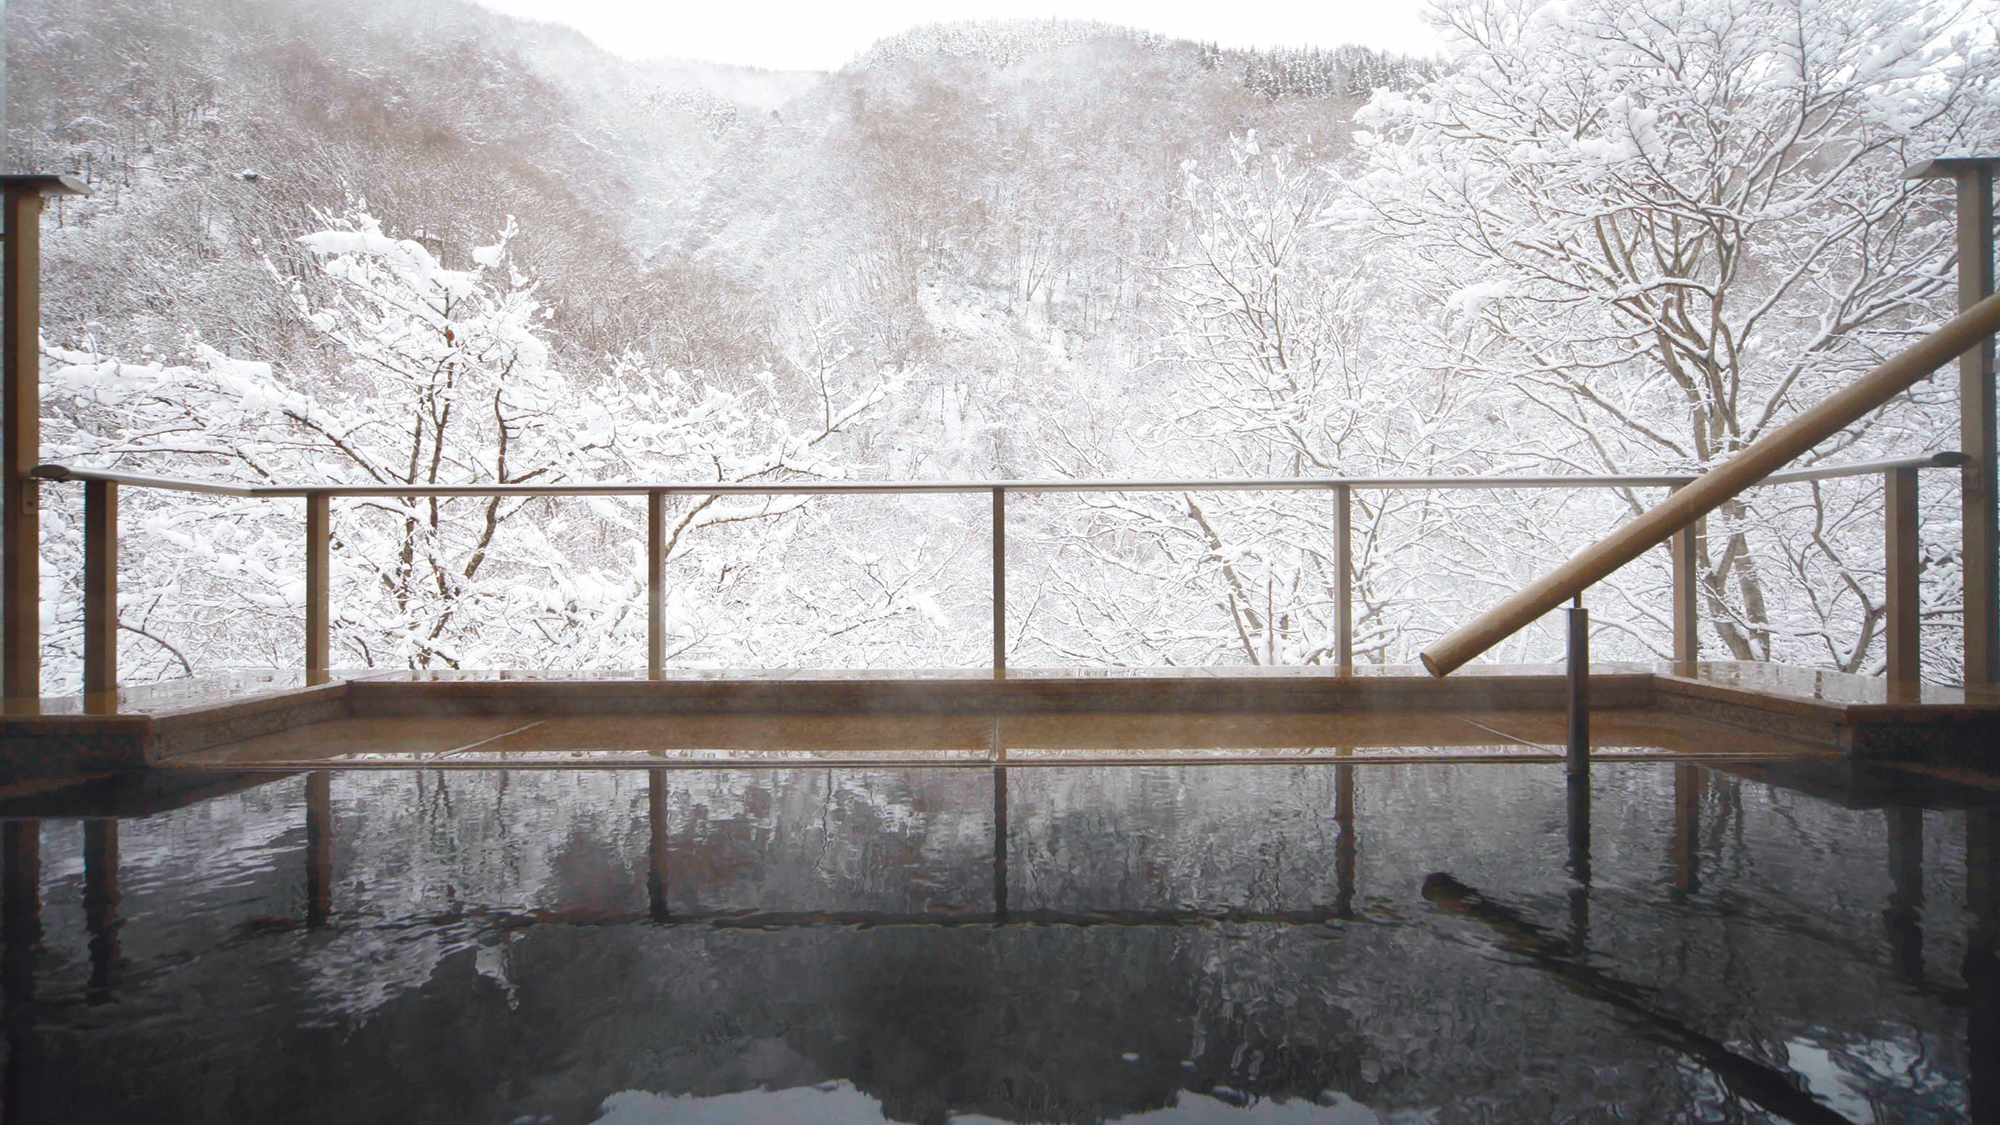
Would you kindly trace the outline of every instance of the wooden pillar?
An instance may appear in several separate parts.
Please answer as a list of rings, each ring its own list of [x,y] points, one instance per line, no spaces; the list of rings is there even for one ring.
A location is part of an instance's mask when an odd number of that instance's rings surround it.
[[[1006,489],[996,486],[992,491],[992,634],[993,650],[992,663],[995,679],[1005,678],[1007,664],[1006,597],[1006,544],[1005,527]]]
[[[312,492],[306,496],[306,643],[305,664],[309,683],[325,682],[330,670],[330,499],[326,493]]]
[[[1341,674],[1351,674],[1353,670],[1353,638],[1351,510],[1351,486],[1337,483],[1333,488],[1335,655],[1336,669]]]
[[[1673,536],[1669,541],[1672,587],[1673,657],[1678,674],[1693,676],[1699,656],[1699,598],[1698,541],[1705,521],[1697,521]]]
[[[40,356],[39,267],[40,214],[47,194],[82,194],[83,185],[70,177],[47,175],[0,175],[0,218],[5,228],[4,265],[0,265],[0,364],[5,368],[0,393],[0,625],[5,634],[0,643],[1,680],[6,700],[40,698],[39,485],[31,475],[40,458]]]
[[[1967,685],[2000,683],[2000,532],[2000,512],[1996,512],[1995,340],[1991,334],[1959,357],[1961,449],[1968,459],[1961,469],[1961,513],[1964,596],[1964,674]],[[2000,156],[1932,160],[1910,167],[1905,176],[1913,179],[1952,178],[1956,183],[1958,306],[1966,310],[1995,291],[1993,203],[1994,175]]]
[[[1968,685],[2000,683],[2000,569],[1995,557],[2000,551],[2000,531],[1996,525],[1996,450],[1995,341],[1990,335],[1978,346],[1960,357],[1961,427],[1960,449],[1970,458],[1962,469],[1962,526],[1964,530],[1965,674]],[[1962,310],[1995,291],[1993,201],[1994,159],[1981,167],[1962,171],[1957,178],[1959,301]]]
[[[1900,468],[1885,472],[1885,630],[1887,646],[1886,678],[1891,684],[1915,685],[1921,682],[1920,616],[1918,575],[1919,553],[1918,469]]]
[[[94,710],[108,703],[115,712],[115,694],[118,688],[118,486],[115,482],[87,481],[85,485],[83,686],[87,704]]]
[[[665,575],[666,553],[665,510],[666,493],[661,490],[647,493],[647,667],[649,676],[657,678],[663,674],[665,655]]]

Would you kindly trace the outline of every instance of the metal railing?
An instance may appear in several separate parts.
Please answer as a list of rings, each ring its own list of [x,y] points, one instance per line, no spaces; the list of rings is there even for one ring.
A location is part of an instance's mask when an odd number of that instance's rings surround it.
[[[412,484],[247,485],[41,464],[32,475],[45,483],[75,482],[84,485],[84,686],[86,695],[116,690],[117,683],[117,608],[118,502],[121,487],[251,498],[303,498],[306,503],[306,672],[322,678],[330,671],[330,516],[332,500],[392,497],[645,497],[647,507],[648,672],[664,670],[666,645],[666,499],[670,496],[932,495],[985,493],[991,497],[993,674],[1004,678],[1007,670],[1006,500],[1009,494],[1259,491],[1324,492],[1331,494],[1334,579],[1333,671],[1351,674],[1354,655],[1352,505],[1355,491],[1629,488],[1681,489],[1698,478],[1690,474],[1285,478],[1214,480],[841,481],[422,485]],[[1818,466],[1769,474],[1759,483],[1776,485],[1880,474],[1887,490],[1888,629],[1892,671],[1918,660],[1916,474],[1926,468],[1957,468],[1965,459],[1955,452],[1926,456]],[[1675,658],[1692,662],[1697,651],[1698,595],[1694,533],[1685,528],[1671,551]]]

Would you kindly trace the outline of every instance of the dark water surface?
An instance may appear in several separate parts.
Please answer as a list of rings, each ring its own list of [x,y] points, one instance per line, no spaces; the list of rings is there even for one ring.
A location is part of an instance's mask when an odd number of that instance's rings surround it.
[[[8,809],[5,831],[5,1108],[7,1122],[1069,1122],[1993,1121],[2000,1078],[1994,963],[1993,817],[1973,791],[1890,808],[1858,792],[1683,765],[1596,766],[1585,803],[1557,767],[1489,765],[590,772],[363,772],[208,780],[199,794],[116,794]]]

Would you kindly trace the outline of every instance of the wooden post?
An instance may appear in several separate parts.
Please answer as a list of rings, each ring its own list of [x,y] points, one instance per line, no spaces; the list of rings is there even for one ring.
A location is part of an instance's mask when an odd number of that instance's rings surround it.
[[[1007,633],[1006,628],[1005,503],[1006,489],[995,486],[992,490],[992,611],[993,671],[995,679],[1004,679],[1006,674]]]
[[[40,459],[40,364],[39,253],[40,217],[46,194],[83,194],[83,185],[71,177],[51,175],[0,175],[5,201],[0,203],[0,220],[5,222],[5,264],[0,266],[0,365],[4,365],[4,385],[0,385],[0,526],[0,630],[0,660],[5,660],[0,682],[9,701],[40,698],[39,483],[30,475]]]
[[[309,683],[325,682],[330,668],[330,620],[329,616],[330,550],[330,498],[326,493],[312,492],[306,495],[306,641],[305,663]]]
[[[665,569],[666,557],[665,508],[666,492],[652,491],[647,494],[647,596],[648,600],[647,669],[650,677],[657,678],[663,674],[665,655]]]
[[[2000,571],[1996,571],[1996,551],[2000,551],[2000,517],[1996,517],[1996,408],[1994,336],[1988,335],[1979,346],[1960,356],[1961,431],[1960,450],[1970,458],[1962,469],[1962,526],[1964,530],[1965,678],[1968,684],[2000,683]],[[1957,178],[1959,302],[1962,309],[1995,292],[1995,247],[1992,206],[1995,163],[1990,159],[1982,167],[1962,171]]]
[[[1353,672],[1352,564],[1351,523],[1351,486],[1337,483],[1332,489],[1334,509],[1335,659],[1337,671],[1344,676]]]
[[[83,685],[87,705],[94,709],[107,705],[115,711],[115,696],[118,686],[118,486],[115,482],[86,481],[85,496]]]
[[[1964,674],[1967,685],[2000,683],[2000,563],[1995,560],[2000,546],[2000,513],[1996,513],[1996,435],[1995,340],[1990,334],[1959,355],[1961,450],[1969,459],[1961,468],[1961,512],[1964,597]],[[1910,179],[1952,178],[1956,187],[1958,302],[1961,310],[1970,309],[1995,291],[1993,203],[1994,175],[2000,156],[1932,160],[1911,167],[1905,174]]]
[[[1676,532],[1669,542],[1672,583],[1673,657],[1678,674],[1693,676],[1699,656],[1699,596],[1698,541],[1704,521],[1698,521]]]
[[[1885,472],[1885,554],[1886,558],[1885,605],[1887,654],[1886,677],[1891,684],[1915,685],[1921,682],[1920,620],[1918,575],[1919,561],[1918,469],[1902,468]]]

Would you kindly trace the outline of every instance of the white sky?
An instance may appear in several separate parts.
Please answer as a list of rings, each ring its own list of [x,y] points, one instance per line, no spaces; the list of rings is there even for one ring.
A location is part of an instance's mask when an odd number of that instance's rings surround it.
[[[1074,0],[1058,5],[1048,0],[822,0],[816,3],[774,0],[478,0],[495,11],[576,27],[608,50],[632,58],[678,57],[778,69],[837,69],[874,42],[923,23],[1046,16],[1104,21],[1234,47],[1360,44],[1421,54],[1437,50],[1440,42],[1418,14],[1424,0],[1296,0],[1286,3],[1186,0]]]

